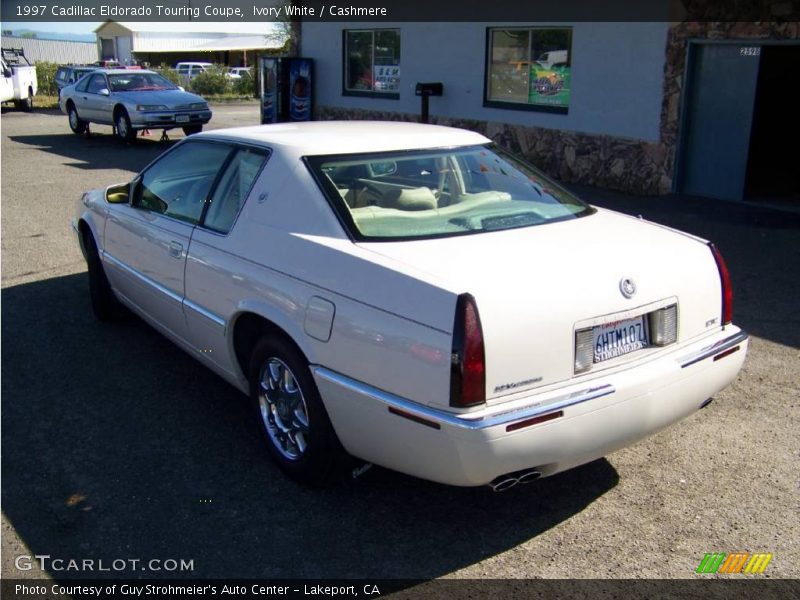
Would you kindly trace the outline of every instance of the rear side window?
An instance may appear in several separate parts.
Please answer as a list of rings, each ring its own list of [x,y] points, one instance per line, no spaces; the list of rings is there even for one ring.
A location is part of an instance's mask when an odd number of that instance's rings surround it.
[[[266,162],[268,155],[265,151],[259,150],[242,148],[237,150],[235,154],[225,169],[213,194],[203,223],[205,227],[221,233],[228,233],[232,226],[258,175]]]
[[[227,145],[201,142],[190,142],[182,144],[167,154],[143,173],[134,194],[133,206],[142,209],[162,214],[193,224],[198,223],[211,187],[218,173],[222,168],[231,152],[231,148]]]

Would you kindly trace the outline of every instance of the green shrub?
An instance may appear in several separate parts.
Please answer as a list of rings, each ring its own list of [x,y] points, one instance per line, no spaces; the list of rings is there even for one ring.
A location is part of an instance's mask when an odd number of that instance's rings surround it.
[[[158,73],[168,80],[177,85],[183,85],[180,77],[176,70],[167,65],[162,63],[159,67],[151,67],[151,71],[152,70]]]
[[[200,95],[216,95],[228,93],[231,79],[227,77],[225,67],[218,65],[213,65],[212,67],[200,73],[191,80],[190,85],[191,91]]]
[[[233,79],[233,93],[242,96],[255,97],[255,78],[246,73],[243,73],[240,79]]]
[[[55,74],[59,65],[51,62],[38,62],[35,64],[38,86],[38,90],[37,94],[41,95],[54,96],[58,96],[58,89],[55,80]]]

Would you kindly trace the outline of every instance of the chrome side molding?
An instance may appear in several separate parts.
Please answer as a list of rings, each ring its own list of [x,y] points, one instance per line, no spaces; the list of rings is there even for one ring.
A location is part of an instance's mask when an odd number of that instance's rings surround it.
[[[139,280],[160,292],[172,300],[196,312],[220,327],[224,328],[227,325],[225,319],[176,293],[114,257],[107,252],[104,252],[104,259],[110,263],[125,271]]]

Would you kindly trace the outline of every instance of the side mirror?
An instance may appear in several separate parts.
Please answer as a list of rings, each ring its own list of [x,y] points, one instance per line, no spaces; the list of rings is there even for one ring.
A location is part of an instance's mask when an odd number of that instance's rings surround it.
[[[104,88],[102,89],[100,89],[98,93],[101,95],[105,96],[109,96],[110,95],[110,91],[108,89]]]
[[[3,68],[3,73],[4,77],[12,77],[12,73],[11,69],[5,68],[4,70]]]
[[[128,204],[130,196],[131,183],[123,183],[110,186],[106,189],[105,196],[106,201],[111,204]]]
[[[185,90],[183,86],[176,86],[179,88],[177,89],[181,91],[181,92],[185,92]]]

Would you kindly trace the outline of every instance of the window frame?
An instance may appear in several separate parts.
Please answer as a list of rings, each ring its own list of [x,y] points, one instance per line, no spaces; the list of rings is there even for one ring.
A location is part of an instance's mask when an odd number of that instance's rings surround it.
[[[490,75],[492,40],[492,33],[496,31],[517,30],[527,30],[531,33],[536,30],[544,30],[563,29],[569,31],[568,61],[571,69],[572,61],[573,27],[565,25],[543,26],[530,26],[511,25],[507,26],[495,26],[486,28],[485,48],[484,57],[485,61],[484,72],[483,97],[483,107],[561,114],[568,115],[569,107],[540,104],[534,104],[490,99]],[[529,64],[533,61],[530,56],[531,44],[529,39]],[[570,95],[570,106],[573,100]]]
[[[399,100],[400,96],[400,91],[383,92],[374,90],[374,81],[372,90],[352,90],[347,88],[347,62],[349,57],[347,39],[348,33],[361,33],[368,32],[372,34],[372,61],[371,66],[374,74],[375,44],[375,36],[376,32],[391,31],[396,32],[399,40],[401,35],[401,28],[385,27],[387,28],[368,28],[342,29],[342,96],[348,96],[389,99],[394,100]],[[402,71],[401,73],[401,82],[402,80]]]
[[[129,199],[127,205],[134,209],[143,211],[196,228],[200,228],[209,233],[224,237],[228,236],[235,226],[257,182],[262,175],[273,153],[271,148],[257,144],[227,140],[211,139],[188,139],[176,145],[155,159],[144,168],[131,180],[130,185]],[[197,221],[193,222],[165,213],[159,212],[135,203],[141,189],[143,175],[170,155],[184,146],[198,143],[223,145],[228,148],[228,153],[215,175]],[[238,210],[229,230],[225,232],[205,226],[205,219],[210,205],[209,198],[214,195],[221,180],[237,152],[242,149],[254,150],[264,154],[265,158],[249,189],[245,198]]]

